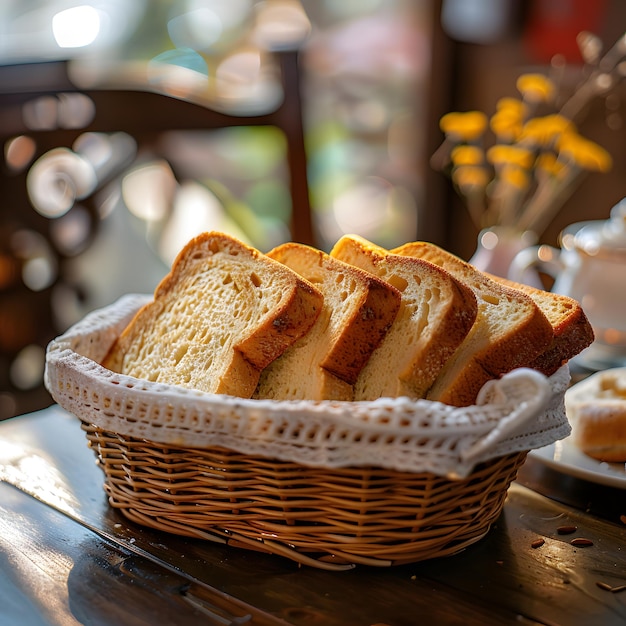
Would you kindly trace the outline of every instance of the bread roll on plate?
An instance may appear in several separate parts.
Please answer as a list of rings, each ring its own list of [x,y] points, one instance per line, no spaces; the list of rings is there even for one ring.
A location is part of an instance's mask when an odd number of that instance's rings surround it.
[[[571,387],[565,394],[566,411],[571,423],[573,441],[585,454],[600,461],[613,462],[626,462],[626,367],[610,369],[598,372]]]

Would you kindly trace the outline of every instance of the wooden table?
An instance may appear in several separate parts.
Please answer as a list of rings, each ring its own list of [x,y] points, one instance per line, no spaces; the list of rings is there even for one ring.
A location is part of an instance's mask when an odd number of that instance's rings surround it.
[[[509,491],[503,514],[487,537],[453,557],[386,569],[360,567],[347,572],[330,572],[303,567],[281,558],[162,533],[134,525],[108,506],[102,487],[103,477],[77,420],[56,405],[41,411],[0,422],[0,624],[9,626],[90,624],[102,626],[159,625],[163,624],[349,626],[433,624],[607,626],[626,624],[626,591],[608,590],[626,584],[626,522],[626,490],[599,486],[562,476],[530,458]],[[591,539],[593,546],[576,548],[570,542],[575,536]],[[578,527],[574,534],[559,535],[556,528],[567,524]],[[544,545],[532,547],[539,538]]]

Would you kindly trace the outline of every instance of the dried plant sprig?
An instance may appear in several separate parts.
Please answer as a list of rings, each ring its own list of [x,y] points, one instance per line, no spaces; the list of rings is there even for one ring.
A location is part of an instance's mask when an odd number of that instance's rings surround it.
[[[445,139],[430,161],[434,168],[448,172],[457,191],[466,200],[470,217],[479,228],[497,225],[511,226],[523,230],[533,230],[538,236],[556,215],[588,171],[606,172],[613,166],[610,154],[596,143],[578,134],[576,123],[590,101],[597,97],[607,95],[626,75],[626,35],[622,36],[602,57],[602,44],[599,38],[589,33],[581,33],[577,39],[584,62],[581,79],[571,95],[563,98],[563,89],[554,79],[539,73],[529,73],[519,76],[516,85],[520,97],[503,97],[496,103],[496,110],[490,119],[480,111],[454,112],[443,116],[439,123]],[[495,144],[486,148],[486,132],[488,128],[494,134]],[[563,74],[563,62],[555,58],[552,68]],[[552,107],[552,112],[538,116],[537,111]]]

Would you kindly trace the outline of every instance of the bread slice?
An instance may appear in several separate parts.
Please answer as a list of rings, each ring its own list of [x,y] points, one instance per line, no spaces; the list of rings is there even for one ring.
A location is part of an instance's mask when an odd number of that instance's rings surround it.
[[[590,323],[579,303],[574,299],[567,296],[546,291],[499,277],[489,275],[493,280],[524,292],[530,296],[547,318],[553,327],[553,338],[550,346],[533,361],[528,365],[549,377],[565,363],[578,354],[592,343],[594,339],[594,333]]]
[[[523,293],[494,281],[468,263],[432,243],[420,241],[406,244],[394,250],[395,254],[427,260],[445,269],[473,290],[478,301],[478,314],[474,326],[453,357],[446,364],[428,394],[428,398],[457,406],[465,406],[473,404],[479,391],[488,380],[496,378],[518,367],[527,367],[550,346],[553,338],[553,332],[551,324],[530,297]]]
[[[395,321],[380,345],[374,352],[361,372],[355,385],[355,400],[373,400],[379,397],[407,396],[413,398],[424,397],[448,359],[456,350],[472,327],[477,313],[476,299],[472,291],[455,280],[449,273],[420,259],[398,256],[358,236],[346,235],[337,242],[330,255],[368,271],[395,286],[402,294],[401,306]]]
[[[319,250],[298,243],[286,243],[267,253],[272,258],[288,266],[320,289],[324,296],[324,305],[313,327],[262,372],[258,388],[253,396],[257,398],[326,400],[354,400],[353,386],[361,370],[390,327],[400,307],[400,293],[392,286],[368,273],[340,261]]]
[[[189,242],[177,256],[170,271],[156,288],[153,300],[140,309],[112,347],[102,365],[114,371],[146,380],[179,385],[207,392],[245,397],[250,397],[256,388],[261,371],[311,328],[322,308],[323,294],[290,269],[226,234],[212,232],[202,234]]]

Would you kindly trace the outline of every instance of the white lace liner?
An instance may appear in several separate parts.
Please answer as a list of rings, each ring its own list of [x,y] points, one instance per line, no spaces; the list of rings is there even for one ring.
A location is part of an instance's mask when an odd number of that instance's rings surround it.
[[[163,444],[196,448],[221,447],[247,454],[323,467],[375,466],[398,471],[423,472],[454,478],[466,477],[477,463],[506,454],[545,446],[570,434],[570,427],[564,410],[564,394],[570,379],[567,364],[549,378],[533,370],[519,369],[485,385],[480,393],[475,406],[458,408],[431,401],[400,398],[361,402],[252,400],[205,393],[177,386],[154,383],[115,373],[99,365],[112,343],[140,306],[149,301],[152,296],[129,294],[107,307],[91,313],[48,346],[45,379],[46,386],[57,403],[81,419],[107,431]]]

